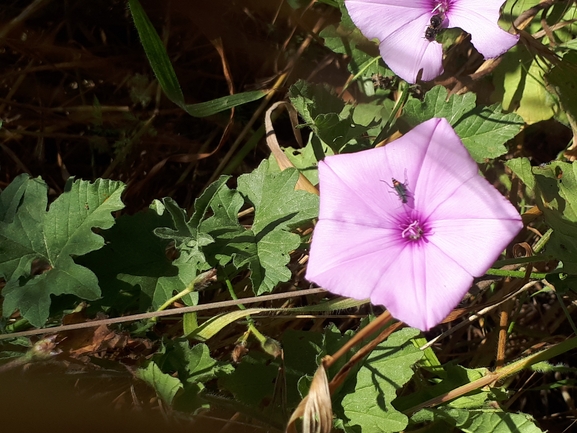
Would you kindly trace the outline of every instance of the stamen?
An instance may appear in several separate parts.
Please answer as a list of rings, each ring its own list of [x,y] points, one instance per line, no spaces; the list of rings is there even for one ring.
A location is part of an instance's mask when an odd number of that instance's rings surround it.
[[[411,240],[417,240],[421,238],[423,234],[423,230],[420,226],[419,221],[414,221],[406,227],[402,232],[401,234],[403,238],[407,238]]]

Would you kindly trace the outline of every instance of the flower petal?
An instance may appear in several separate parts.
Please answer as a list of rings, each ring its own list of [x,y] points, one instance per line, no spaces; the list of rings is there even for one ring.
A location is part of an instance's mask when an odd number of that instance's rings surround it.
[[[436,208],[446,202],[451,200],[455,191],[472,178],[478,176],[478,167],[446,119],[442,118],[433,118],[417,126],[405,136],[411,135],[413,145],[420,146],[424,155],[418,169],[418,178],[415,185],[415,206],[425,218],[429,218]]]
[[[426,29],[430,23],[431,9],[431,3],[425,0],[408,2],[404,0],[346,0],[345,3],[352,20],[367,38],[371,39],[375,38],[379,40],[380,51],[384,61],[397,75],[409,82],[414,83],[420,69],[423,69],[421,80],[428,81],[443,73],[442,60],[442,46],[435,41],[429,42],[424,35]]]
[[[392,186],[392,177],[406,185],[409,196],[408,206],[412,207],[413,196],[412,185],[417,179],[418,163],[425,153],[416,146],[412,146],[413,142],[410,138],[402,137],[387,146],[346,155],[329,156],[319,163],[319,176],[322,181],[320,186],[321,194],[320,219],[328,219],[351,222],[365,226],[387,227],[396,226],[396,215],[405,211],[402,201]]]
[[[491,185],[478,172],[478,167],[446,119],[432,119],[414,128],[410,133],[417,132],[424,138],[430,134],[425,156],[419,170],[419,175],[415,188],[415,206],[428,226],[431,233],[427,238],[473,276],[480,276],[487,270],[511,240],[523,228],[521,217],[515,208]]]
[[[471,40],[476,49],[486,58],[492,58],[497,57],[504,53],[517,43],[519,39],[519,35],[514,35],[507,32],[499,27],[498,23],[500,12],[500,8],[505,0],[459,0],[451,4],[450,11],[447,15],[448,26],[453,27],[458,27],[471,34]]]
[[[503,219],[499,220],[493,219],[458,219],[434,220],[430,227],[432,234],[426,239],[436,246],[468,273],[475,277],[483,275],[492,265],[513,238],[523,227],[518,213],[516,219]],[[508,203],[508,207],[514,208]]]
[[[397,261],[398,251],[403,248],[403,243],[398,241],[398,230],[373,227],[364,227],[359,225],[338,221],[325,220],[321,219],[315,227],[306,274],[306,279],[326,288],[334,293],[358,299],[368,298],[383,274],[391,267],[397,268]]]
[[[438,249],[435,245],[422,243],[414,243],[402,250],[398,256],[394,268],[383,274],[378,285],[371,294],[371,303],[385,305],[394,317],[413,327],[423,330],[427,330],[441,322],[462,299],[467,292],[474,278],[455,262],[446,256],[442,250]]]

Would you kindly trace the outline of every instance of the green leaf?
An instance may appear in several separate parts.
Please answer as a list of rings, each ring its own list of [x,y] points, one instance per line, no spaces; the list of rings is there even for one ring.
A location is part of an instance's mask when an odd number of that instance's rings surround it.
[[[46,213],[46,186],[41,181],[29,179],[19,207],[13,215],[13,222],[0,222],[0,274],[8,281],[2,293],[4,297],[3,313],[8,316],[17,309],[34,326],[41,327],[49,317],[50,295],[72,294],[86,300],[96,300],[101,294],[96,276],[92,271],[75,263],[72,256],[79,256],[101,248],[104,244],[103,238],[94,232],[92,228],[107,229],[115,223],[111,213],[124,207],[119,197],[125,187],[121,182],[100,179],[93,183],[82,181],[68,182],[62,195],[55,200]],[[31,264],[34,260],[47,270],[39,275],[32,274]]]
[[[129,8],[145,52],[153,70],[163,90],[169,99],[194,117],[206,117],[237,106],[260,99],[265,96],[266,92],[260,90],[236,94],[197,104],[186,104],[176,75],[162,41],[138,0],[129,0]]]
[[[442,421],[458,428],[465,433],[507,433],[511,432],[528,433],[543,433],[535,424],[533,419],[528,414],[508,413],[501,410],[488,408],[479,410],[444,408],[428,408],[420,411],[413,416],[411,421],[415,423],[421,423],[429,421]]]
[[[307,144],[304,148],[296,149],[291,147],[289,148],[283,148],[283,150],[290,161],[313,185],[319,185],[317,165],[318,161],[323,159],[326,156],[335,154],[328,145],[320,143],[321,149],[320,154],[317,154],[313,141],[314,135],[311,135]],[[274,160],[274,156],[271,154],[270,160]]]
[[[233,373],[222,378],[219,381],[225,389],[233,393],[235,399],[247,405],[254,406],[260,405],[263,400],[268,397],[272,397],[275,387],[275,382],[279,373],[279,366],[270,362],[270,357],[262,353],[256,352],[252,352],[244,357]]]
[[[552,71],[545,76],[549,83],[555,86],[564,110],[570,112],[573,118],[577,118],[577,102],[575,98],[575,95],[577,91],[577,81],[576,77],[577,71],[577,52],[571,51],[563,56],[562,61],[551,70]]]
[[[129,0],[128,4],[131,13],[143,47],[156,76],[167,97],[178,105],[184,105],[184,97],[177,78],[163,43],[138,0]]]
[[[577,223],[577,165],[556,161],[544,166],[530,167],[528,159],[510,160],[508,164],[527,186],[534,190],[537,205],[543,213],[546,224],[554,230],[546,246],[546,252],[563,262],[564,271],[577,266]]]
[[[441,86],[436,86],[427,93],[423,102],[413,99],[407,102],[403,114],[402,119],[413,127],[433,117],[443,117],[447,119],[461,139],[475,161],[480,162],[500,156],[506,153],[507,149],[504,145],[507,141],[516,136],[523,126],[523,122],[520,116],[512,113],[504,114],[499,103],[488,107],[475,107],[475,94],[469,93],[462,95],[453,95],[447,100],[447,90]]]
[[[336,95],[328,85],[322,85],[312,84],[302,80],[299,80],[289,88],[288,96],[292,103],[303,118],[307,124],[314,124],[316,118],[319,114],[336,113],[341,112],[345,105],[343,100]]]
[[[229,247],[230,240],[239,235],[245,232],[238,219],[238,214],[241,208],[244,204],[244,200],[240,193],[223,185],[214,195],[210,203],[210,208],[213,215],[200,223],[200,232],[208,234],[215,241],[203,248],[207,258],[214,267],[219,266],[223,266],[231,261],[234,250]]]
[[[577,263],[577,225],[577,165],[556,161],[546,166],[533,167],[532,171],[535,177],[537,206],[542,210],[547,224],[554,230],[547,244],[546,252],[563,261],[566,266],[569,262]]]
[[[205,341],[211,338],[219,332],[226,326],[235,322],[252,314],[260,314],[264,312],[278,312],[298,314],[314,312],[323,312],[340,311],[351,308],[355,308],[368,303],[368,300],[355,300],[348,298],[339,298],[315,305],[291,308],[248,308],[220,314],[211,318],[195,329],[193,333],[186,336],[201,341]]]
[[[46,195],[46,186],[40,178],[32,180],[37,184],[30,183],[29,175],[21,174],[14,179],[0,195],[0,221],[7,223],[11,223],[13,220],[19,206],[22,198],[26,192],[27,188],[37,188],[41,191],[43,191],[42,195]]]
[[[395,409],[391,403],[396,397],[396,391],[409,381],[414,373],[411,366],[422,358],[422,353],[409,340],[419,334],[419,330],[407,328],[394,333],[384,342],[378,345],[375,349],[363,363],[354,380],[348,379],[343,388],[344,397],[341,401],[344,425],[350,428],[358,425],[364,433],[379,433],[398,432],[404,430],[408,424],[408,418],[403,414]]]
[[[257,236],[277,230],[293,228],[318,216],[318,196],[301,190],[296,191],[294,187],[298,178],[298,171],[294,169],[287,169],[279,173],[270,173],[266,159],[252,173],[243,175],[238,178],[238,190],[241,194],[245,195],[255,208],[255,215],[252,230]]]
[[[255,90],[253,91],[243,92],[225,96],[201,103],[193,104],[187,104],[183,107],[187,113],[194,117],[207,117],[220,112],[242,105],[258,100],[266,96],[267,92],[260,90]]]
[[[97,303],[107,307],[112,307],[120,314],[130,307],[136,307],[141,311],[149,308],[156,293],[162,285],[163,279],[174,278],[180,276],[179,268],[168,259],[166,251],[169,241],[155,236],[153,232],[156,228],[165,226],[170,223],[170,217],[167,213],[160,215],[151,209],[132,215],[124,215],[117,219],[116,224],[110,229],[101,233],[106,242],[105,247],[77,259],[77,263],[90,268],[98,277],[102,290],[103,299]],[[161,302],[157,300],[154,306],[156,308],[169,298],[167,297]],[[186,285],[181,285],[173,290],[183,290]]]
[[[290,259],[289,253],[300,245],[300,236],[288,231],[293,227],[310,220],[318,215],[318,196],[302,191],[295,191],[294,187],[298,178],[298,170],[288,169],[276,174],[269,171],[268,167],[269,163],[265,159],[253,173],[240,176],[238,180],[238,191],[247,197],[256,209],[252,229],[248,230],[232,239],[228,247],[235,249],[233,262],[237,269],[247,266],[251,271],[251,279],[254,291],[257,295],[271,291],[280,282],[289,281],[291,274],[286,266]]]
[[[465,115],[455,126],[455,131],[459,136],[475,161],[480,162],[498,157],[506,153],[507,149],[504,145],[506,142],[516,136],[521,130],[524,124],[522,118],[516,114],[512,113],[506,114],[502,112],[502,108],[500,104],[495,104],[488,107],[478,107]]]
[[[145,382],[155,390],[158,396],[165,404],[170,405],[179,390],[183,389],[183,385],[178,378],[173,377],[169,374],[163,373],[156,363],[150,362],[147,367],[138,369],[137,372],[137,377],[138,377]]]
[[[436,375],[443,378],[440,382],[430,386],[422,387],[417,391],[410,394],[401,396],[395,400],[395,407],[401,411],[405,411],[426,401],[440,396],[459,387],[470,383],[485,376],[487,372],[486,368],[468,369],[459,365],[448,365],[443,368],[443,373],[439,372],[441,365],[434,370]],[[465,395],[453,400],[446,405],[450,407],[462,409],[477,409],[484,406],[489,402],[503,400],[503,392],[498,388],[493,387],[489,390],[485,389],[476,389]]]
[[[501,63],[495,72],[494,79],[496,90],[493,96],[493,100],[502,100],[503,107],[509,111],[513,111],[522,117],[525,123],[530,124],[549,119],[554,115],[556,103],[555,99],[547,89],[544,80],[544,75],[547,71],[542,60],[537,58],[523,45],[519,44],[504,55]]]
[[[465,114],[471,111],[475,108],[476,97],[474,93],[467,93],[463,95],[452,94],[447,101],[448,91],[442,86],[435,86],[425,94],[425,98],[422,102],[414,98],[409,99],[404,107],[402,119],[406,121],[411,127],[413,127],[425,121],[435,117],[443,117],[447,119],[450,124],[454,126]]]
[[[515,158],[506,162],[506,166],[510,168],[519,179],[532,191],[535,189],[535,180],[531,168],[530,161],[526,158]]]
[[[15,187],[8,186],[0,195],[0,202],[5,206],[4,221],[0,222],[0,274],[8,282],[29,274],[31,265],[38,255],[39,250],[44,257],[47,253],[43,240],[33,235],[37,230],[37,226],[43,224],[47,205],[47,186],[40,178],[32,179],[24,173],[15,179]],[[25,238],[28,231],[32,232],[29,238]]]
[[[201,384],[217,377],[231,373],[235,369],[229,364],[221,363],[211,358],[209,348],[204,344],[197,344],[191,347],[188,341],[181,339],[173,341],[167,341],[160,352],[154,355],[152,359],[159,367],[163,372],[171,374],[177,372],[181,382],[185,384]]]
[[[370,126],[355,123],[353,114],[354,110],[352,105],[345,105],[343,100],[335,94],[333,90],[326,85],[309,84],[303,81],[299,81],[289,88],[289,98],[299,113],[319,138],[335,152],[341,152],[345,149],[349,150],[369,147],[369,141],[365,135]]]

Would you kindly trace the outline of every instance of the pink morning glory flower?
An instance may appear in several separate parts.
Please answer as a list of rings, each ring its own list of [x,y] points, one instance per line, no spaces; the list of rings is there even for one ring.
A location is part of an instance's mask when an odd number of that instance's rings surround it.
[[[486,58],[498,57],[517,43],[519,36],[510,34],[498,26],[500,8],[505,0],[345,0],[345,4],[353,22],[368,39],[379,39],[381,56],[387,64],[398,76],[411,83],[415,83],[419,70],[423,69],[422,80],[427,81],[432,80],[443,72],[442,59],[442,47],[435,39],[437,33],[443,28],[458,27],[471,34],[471,40],[476,49]]]
[[[416,328],[427,330],[441,322],[462,299],[472,284],[473,278],[483,275],[522,227],[521,217],[512,205],[478,173],[478,167],[446,119],[435,118],[421,124],[399,139],[383,147],[350,154],[329,156],[319,163],[320,197],[320,215],[313,236],[306,278],[333,293],[358,299],[370,298],[372,303],[386,306],[393,316]]]

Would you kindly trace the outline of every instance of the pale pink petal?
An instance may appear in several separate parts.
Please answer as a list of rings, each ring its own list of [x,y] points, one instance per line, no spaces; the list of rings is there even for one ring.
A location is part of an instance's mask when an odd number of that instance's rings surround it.
[[[415,145],[423,148],[424,157],[418,167],[418,178],[415,190],[415,206],[426,218],[438,207],[442,204],[452,200],[453,193],[470,179],[478,175],[478,167],[446,119],[442,118],[433,118],[415,127],[410,133],[414,139]]]
[[[516,221],[520,224],[521,218],[518,212],[505,197],[504,197],[483,177],[475,173],[471,178],[461,184],[452,194],[449,200],[442,202],[433,210],[432,207],[427,206],[427,217],[436,221],[443,220],[466,220],[477,219],[482,220],[486,219],[501,220],[512,220]],[[467,203],[467,206],[462,206],[461,203]]]
[[[516,219],[485,219],[435,220],[430,224],[431,235],[427,237],[427,241],[437,247],[468,273],[475,277],[482,276],[491,266],[523,226],[518,213]],[[512,205],[507,203],[510,208],[514,209]]]
[[[422,330],[427,330],[441,322],[462,299],[467,292],[474,278],[460,266],[434,245],[423,243],[414,243],[400,252],[397,259],[397,265],[387,273],[383,274],[378,286],[373,291],[370,298],[372,303],[376,304],[385,305],[394,317],[412,326]]]
[[[431,9],[431,2],[425,0],[408,2],[404,0],[346,0],[345,3],[352,20],[367,38],[379,40],[380,51],[384,61],[397,75],[409,82],[414,83],[420,69],[423,69],[422,80],[426,81],[431,80],[443,72],[442,61],[442,46],[435,41],[431,42],[426,39],[424,35],[426,29],[430,23]]]
[[[416,83],[419,70],[423,69],[420,79],[424,81],[430,81],[443,73],[442,58],[443,54],[442,49],[442,45],[435,41],[431,42],[424,38],[424,27],[418,23],[410,23],[403,30],[392,34],[386,39],[382,40],[379,45],[381,54],[387,66],[401,78],[410,83]]]
[[[404,247],[404,243],[400,242],[397,230],[369,227],[337,221],[325,220],[321,219],[315,227],[306,274],[307,280],[312,281],[334,293],[358,299],[364,299],[368,298],[383,274],[387,272],[390,267],[397,268],[399,251]]]
[[[499,27],[498,22],[500,14],[500,8],[504,1],[502,0],[460,0],[451,4],[449,13],[447,15],[448,27],[458,27],[471,34],[471,41],[477,50],[486,58],[492,58],[497,57],[504,53],[517,43],[520,35],[514,35],[507,32]]]
[[[412,186],[417,179],[418,162],[423,158],[424,152],[417,146],[413,146],[414,139],[409,136],[400,138],[388,146],[345,155],[329,156],[319,163],[319,176],[322,181],[320,185],[321,195],[320,218],[336,219],[371,226],[382,226],[392,221],[397,212],[403,212],[403,204],[392,187],[392,177],[406,184],[412,202]]]

